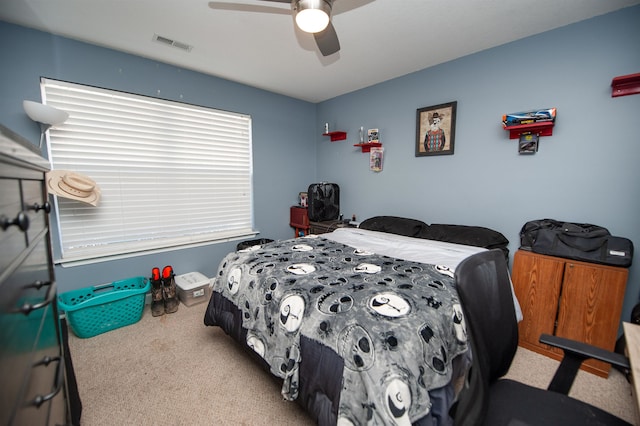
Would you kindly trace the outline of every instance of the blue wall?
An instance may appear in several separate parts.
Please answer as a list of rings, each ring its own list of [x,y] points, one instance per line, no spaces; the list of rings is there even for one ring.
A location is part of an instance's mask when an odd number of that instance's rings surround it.
[[[486,226],[501,231],[510,241],[511,254],[519,247],[519,230],[526,221],[548,217],[566,221],[593,223],[608,227],[612,234],[630,238],[640,250],[640,127],[640,95],[611,98],[612,77],[640,72],[640,7],[633,7],[475,54],[329,100],[318,105],[316,129],[329,122],[332,128],[347,131],[348,141],[330,143],[317,136],[318,179],[336,181],[341,187],[343,213],[361,218],[382,214],[414,217],[430,223],[449,223]],[[457,100],[457,119],[454,156],[415,157],[416,109]],[[551,137],[541,137],[539,151],[534,155],[518,155],[517,140],[510,140],[500,124],[504,113],[557,106],[557,121]],[[355,149],[359,127],[379,129],[385,151],[384,170],[379,173],[369,171],[369,156]],[[623,318],[628,320],[631,308],[638,300],[640,285],[640,259],[636,253],[630,272]]]
[[[38,78],[46,76],[251,114],[253,118],[255,203],[256,226],[266,238],[289,238],[288,207],[295,202],[297,193],[316,180],[340,183],[342,210],[346,217],[356,214],[359,219],[384,214],[414,217],[430,223],[450,223],[489,226],[508,236],[512,254],[519,245],[518,231],[527,220],[549,217],[567,221],[596,223],[640,245],[640,168],[635,164],[640,158],[640,143],[637,139],[640,95],[612,98],[610,84],[612,77],[640,72],[640,7],[634,7],[511,43],[446,63],[314,105],[198,73],[0,22],[0,47],[3,53],[3,65],[0,69],[0,122],[37,143],[39,128],[23,114],[22,99],[40,100]],[[55,268],[62,291],[140,274],[146,275],[151,267],[172,264],[178,273],[196,270],[212,276],[220,258],[235,246],[235,242],[72,268]],[[458,105],[454,156],[414,157],[416,108],[457,100]],[[541,138],[539,152],[529,156],[517,155],[517,140],[510,140],[500,124],[502,114],[547,106],[559,108],[553,136]],[[367,156],[352,146],[357,142],[359,126],[379,128],[385,149],[384,172],[369,172]],[[627,319],[640,291],[640,263],[636,254],[630,273],[623,317]],[[326,121],[332,129],[348,131],[348,140],[333,143],[319,134]]]
[[[248,114],[252,115],[253,133],[255,227],[261,232],[258,237],[277,239],[293,237],[293,231],[288,224],[290,206],[297,203],[297,193],[307,188],[303,183],[315,181],[315,117],[316,105],[232,82],[107,49],[0,22],[0,50],[2,54],[2,65],[0,69],[0,122],[37,145],[39,141],[39,126],[28,118],[22,108],[22,99],[41,101],[39,84],[41,76],[136,93]],[[236,241],[82,266],[55,268],[60,292],[139,275],[148,276],[153,266],[172,265],[177,274],[198,270],[208,276],[213,276],[222,257],[236,247]],[[57,245],[57,234],[53,232],[54,249]]]

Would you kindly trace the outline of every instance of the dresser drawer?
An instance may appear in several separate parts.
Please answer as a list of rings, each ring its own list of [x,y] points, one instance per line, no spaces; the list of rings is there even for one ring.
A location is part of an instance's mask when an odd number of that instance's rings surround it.
[[[44,318],[33,353],[31,355],[31,362],[27,369],[23,386],[24,391],[15,408],[14,424],[18,425],[47,424],[55,424],[48,420],[52,402],[55,398],[64,393],[63,387],[64,381],[64,362],[58,338],[58,331],[55,325],[57,316],[54,304],[43,308]]]
[[[27,231],[28,243],[32,242],[35,237],[45,228],[47,223],[46,218],[48,207],[46,203],[45,194],[42,181],[32,180],[22,180],[22,208],[26,213],[29,219],[29,227]]]
[[[20,327],[27,332],[19,346],[7,347],[3,352],[0,371],[3,377],[3,388],[0,392],[3,396],[0,400],[0,421],[4,424],[34,424],[17,422],[16,417],[18,412],[26,406],[25,401],[30,397],[26,394],[30,387],[30,377],[36,360],[42,360],[45,355],[38,357],[37,343],[43,327],[46,315],[46,308],[36,315],[32,313],[27,320],[29,327]],[[56,357],[55,353],[51,351],[51,356]],[[30,343],[26,343],[28,339],[33,339]]]
[[[23,261],[0,285],[0,340],[2,347],[0,354],[0,375],[4,384],[0,388],[0,424],[6,424],[5,417],[9,405],[13,406],[19,397],[18,392],[31,365],[34,352],[41,344],[41,333],[46,312],[51,312],[52,306],[55,302],[55,284],[49,282],[48,258],[46,234],[41,234],[40,238],[27,257]],[[52,323],[56,324],[57,319],[49,318]]]
[[[12,225],[0,231],[0,275],[26,247],[26,235],[17,225]],[[22,209],[20,190],[20,181],[15,179],[10,179],[0,178],[0,220],[5,221],[12,221],[17,218]]]
[[[14,332],[19,330],[25,333],[20,336],[13,336],[12,342],[7,342],[2,351],[2,356],[0,360],[0,373],[3,383],[0,389],[0,423],[4,425],[16,423],[10,421],[15,415],[17,410],[23,400],[29,372],[32,363],[31,359],[38,335],[42,327],[44,316],[42,312],[33,313],[27,318],[21,318],[16,314],[12,316],[5,314],[0,315],[0,327],[11,327]],[[20,321],[19,327],[14,326]]]
[[[0,312],[3,316],[14,313],[28,316],[29,312],[33,310],[30,306],[40,305],[47,296],[50,281],[49,260],[47,233],[43,231],[29,249],[20,255],[25,257],[18,265],[12,265],[16,268],[8,274],[0,284]],[[5,330],[0,326],[0,336],[4,336]],[[21,311],[23,307],[27,308]]]

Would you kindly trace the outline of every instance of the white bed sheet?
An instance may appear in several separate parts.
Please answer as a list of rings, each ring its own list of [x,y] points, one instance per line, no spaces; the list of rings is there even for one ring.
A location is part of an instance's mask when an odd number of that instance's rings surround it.
[[[346,228],[338,228],[330,233],[322,234],[323,237],[361,250],[365,250],[386,256],[424,263],[446,266],[453,272],[459,263],[464,259],[479,252],[486,251],[486,248],[402,236],[393,234],[356,228]],[[517,320],[522,321],[522,311],[512,286],[512,292]]]
[[[431,240],[408,237],[387,233],[356,228],[348,228],[344,227],[327,234],[322,234],[322,237],[363,250],[369,251],[386,256],[424,263],[448,266],[453,271],[463,259],[479,252],[485,251],[485,248],[450,243]]]

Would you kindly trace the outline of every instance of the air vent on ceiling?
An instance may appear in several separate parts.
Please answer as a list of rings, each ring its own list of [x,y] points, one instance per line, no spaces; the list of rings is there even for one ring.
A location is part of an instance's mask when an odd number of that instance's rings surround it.
[[[153,39],[153,41],[180,49],[189,52],[192,50],[193,46],[189,45],[185,43],[181,42],[165,37],[161,36],[157,34],[154,34]]]

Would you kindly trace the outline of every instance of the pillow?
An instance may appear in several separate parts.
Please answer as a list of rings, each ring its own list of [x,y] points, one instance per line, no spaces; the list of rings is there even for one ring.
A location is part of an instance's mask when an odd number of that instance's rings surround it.
[[[430,226],[420,220],[391,216],[377,216],[364,220],[359,226],[359,228],[375,231],[384,232],[405,236],[414,237],[418,237],[422,231]]]
[[[508,239],[501,233],[488,228],[473,226],[440,224],[432,224],[428,227],[423,229],[417,237],[421,238],[473,246],[482,247],[489,249],[498,248],[503,250],[503,252],[508,253],[506,248],[509,243]]]

